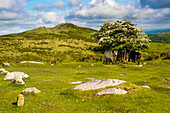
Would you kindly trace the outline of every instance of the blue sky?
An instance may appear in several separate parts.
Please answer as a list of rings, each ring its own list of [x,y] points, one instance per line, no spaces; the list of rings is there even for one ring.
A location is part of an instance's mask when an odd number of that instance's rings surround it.
[[[20,32],[36,28],[42,26],[53,27],[61,23],[70,22],[77,25],[82,26],[88,27],[96,29],[99,29],[98,25],[100,25],[107,21],[112,22],[119,20],[127,19],[138,25],[139,28],[148,29],[157,29],[170,28],[170,0],[0,0],[0,35],[5,34]]]

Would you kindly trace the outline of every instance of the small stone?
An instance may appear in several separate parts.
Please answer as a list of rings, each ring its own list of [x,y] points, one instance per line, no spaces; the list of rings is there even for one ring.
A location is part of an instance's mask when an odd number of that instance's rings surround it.
[[[95,65],[91,64],[92,67]]]
[[[3,67],[2,69],[1,67],[0,72],[2,72],[6,71]]]
[[[34,87],[31,88],[26,88],[26,89],[22,91],[22,93],[26,93],[33,92],[37,94],[38,93],[42,91],[40,91]]]
[[[146,88],[150,89],[150,87],[146,85],[141,87]]]
[[[10,72],[7,71],[3,68],[0,69],[1,74],[6,74]]]
[[[23,106],[24,104],[24,95],[20,94],[17,96],[17,106]]]
[[[10,66],[10,64],[8,63],[3,63],[3,66]]]

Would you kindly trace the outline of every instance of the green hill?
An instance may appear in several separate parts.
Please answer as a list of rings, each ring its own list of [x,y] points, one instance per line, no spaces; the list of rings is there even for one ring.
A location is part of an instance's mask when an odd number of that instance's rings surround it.
[[[152,42],[163,43],[170,43],[170,32],[167,32],[163,33],[157,33],[150,36],[150,38]]]
[[[11,62],[19,62],[25,60],[32,60],[49,62],[54,61],[58,62],[69,61],[81,61],[98,60],[101,58],[93,52],[88,49],[88,48],[99,45],[95,42],[95,40],[90,38],[92,33],[97,31],[89,28],[81,27],[80,27],[70,23],[63,23],[51,28],[44,27],[40,27],[32,30],[25,31],[25,32],[6,35],[0,36],[0,61],[2,62],[6,61]]]

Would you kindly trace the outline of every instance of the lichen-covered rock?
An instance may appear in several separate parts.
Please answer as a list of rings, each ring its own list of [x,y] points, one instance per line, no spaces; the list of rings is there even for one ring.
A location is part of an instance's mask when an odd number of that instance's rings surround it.
[[[74,89],[81,89],[82,91],[86,90],[90,90],[103,88],[111,86],[115,86],[122,83],[125,83],[126,81],[115,79],[92,79],[91,81],[84,83],[75,87]]]
[[[127,91],[123,90],[119,88],[109,88],[111,89],[107,89],[97,93],[97,95],[111,94],[127,94]]]
[[[25,83],[22,79],[22,75],[17,75],[19,76],[15,76],[13,80],[12,80],[10,84],[14,83],[17,84],[25,85]]]
[[[10,72],[12,73],[7,73],[7,74],[4,78],[3,80],[12,80],[16,77],[14,76],[21,76],[22,78],[26,78],[30,77],[26,74],[22,72]]]
[[[24,95],[23,94],[19,94],[17,97],[17,106],[23,106],[24,104]]]
[[[37,94],[38,93],[42,91],[40,91],[34,87],[31,88],[27,88],[21,92],[24,93],[28,93],[33,92]]]

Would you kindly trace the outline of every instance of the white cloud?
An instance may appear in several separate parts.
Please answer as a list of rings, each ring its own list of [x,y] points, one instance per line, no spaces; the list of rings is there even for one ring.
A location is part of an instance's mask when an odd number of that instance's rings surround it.
[[[1,11],[0,13],[1,17],[0,15],[0,20],[9,19],[16,19],[19,15],[17,13],[13,12]]]
[[[67,0],[69,6],[72,7],[76,6],[80,4],[80,0]]]
[[[64,23],[65,22],[64,17],[58,17],[56,13],[52,11],[51,12],[47,12],[47,13],[43,15],[45,22],[46,22],[49,23],[47,22],[54,23]]]
[[[56,1],[55,3],[50,6],[50,8],[54,8],[65,9],[65,4],[61,1]]]
[[[0,10],[5,9],[6,10],[19,11],[21,11],[19,10],[26,6],[25,0],[1,0],[0,3]]]

